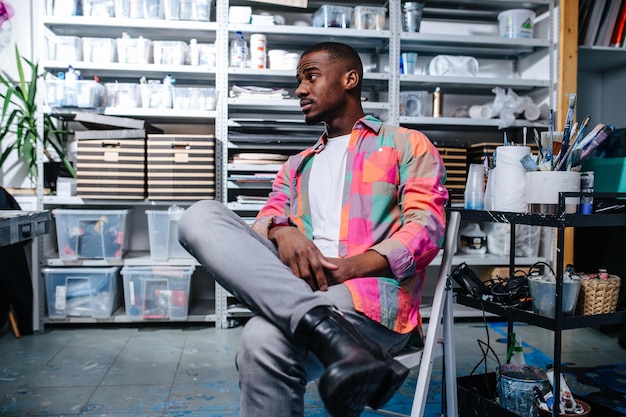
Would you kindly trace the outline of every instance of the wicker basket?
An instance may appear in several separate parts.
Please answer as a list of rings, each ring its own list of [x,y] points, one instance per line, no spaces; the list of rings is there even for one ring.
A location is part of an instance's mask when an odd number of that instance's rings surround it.
[[[608,278],[603,279],[598,277],[598,274],[581,275],[581,284],[576,311],[576,315],[589,315],[611,313],[616,311],[621,278],[615,275],[608,275]]]

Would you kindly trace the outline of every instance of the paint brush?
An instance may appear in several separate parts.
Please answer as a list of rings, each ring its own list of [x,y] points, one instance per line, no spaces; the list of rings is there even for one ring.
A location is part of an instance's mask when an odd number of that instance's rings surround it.
[[[583,151],[580,158],[581,161],[587,158],[602,142],[612,134],[615,129],[613,125],[609,124],[610,125],[603,126],[598,133],[594,136],[592,140],[588,145]]]
[[[533,130],[533,136],[536,144],[538,148],[539,156],[539,160],[543,159],[543,154],[542,147],[538,130],[535,127]]]
[[[553,132],[552,133],[552,152],[554,156],[554,163],[556,163],[562,148],[563,139],[564,135],[564,132],[559,131],[555,131]]]
[[[566,152],[569,146],[572,127],[574,115],[574,111],[576,102],[576,94],[571,93],[569,99],[569,104],[564,129],[562,143],[562,148],[564,148],[564,153]]]
[[[569,146],[566,148],[562,148],[557,160],[555,168],[556,171],[563,170],[567,165],[567,161],[572,150],[574,146]],[[576,122],[571,130],[571,138],[575,138],[577,134],[578,123]]]
[[[530,172],[538,170],[538,166],[535,160],[531,154],[525,154],[520,160],[520,162],[526,171]]]
[[[583,137],[583,136],[588,125],[590,121],[590,117],[588,114],[583,120],[580,125],[577,133],[574,139],[573,137],[571,141],[571,146],[574,146],[578,144]]]
[[[545,151],[544,156],[545,161],[551,164],[553,163],[553,149],[554,127],[554,122],[553,111],[554,110],[550,109],[549,116],[549,128],[548,132],[542,132],[541,135],[542,141],[542,145]]]

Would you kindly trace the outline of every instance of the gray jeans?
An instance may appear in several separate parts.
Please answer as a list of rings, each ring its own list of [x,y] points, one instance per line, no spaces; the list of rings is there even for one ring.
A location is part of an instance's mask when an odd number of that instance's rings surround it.
[[[314,291],[302,280],[297,277],[278,258],[276,248],[272,242],[256,233],[246,222],[219,202],[211,200],[197,202],[189,207],[179,221],[179,237],[181,242],[214,278],[221,285],[235,296],[256,314],[244,327],[239,343],[236,359],[241,391],[241,416],[293,417],[304,416],[304,396],[307,382],[320,376],[323,368],[313,355],[308,355],[306,348],[293,340],[293,334],[303,316],[312,309],[319,306],[335,306],[370,339],[376,341],[393,354],[402,349],[408,340],[408,336],[396,333],[355,311],[350,293],[344,285],[334,285],[326,292]]]

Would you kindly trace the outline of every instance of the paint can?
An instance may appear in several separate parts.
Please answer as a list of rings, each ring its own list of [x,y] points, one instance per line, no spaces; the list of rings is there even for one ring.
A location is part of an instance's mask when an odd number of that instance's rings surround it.
[[[509,364],[505,364],[496,368],[497,386],[500,406],[520,416],[538,416],[538,411],[535,405],[533,393],[533,389],[536,385],[540,390],[552,389],[545,373],[541,368],[527,365]]]

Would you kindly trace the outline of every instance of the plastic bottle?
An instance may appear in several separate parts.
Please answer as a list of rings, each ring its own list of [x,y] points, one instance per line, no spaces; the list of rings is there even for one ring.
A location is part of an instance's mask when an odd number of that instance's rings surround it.
[[[195,38],[190,40],[189,46],[190,50],[190,65],[195,66],[199,65],[199,52],[198,48],[197,39],[196,40]]]
[[[487,250],[487,234],[483,231],[481,229],[478,223],[469,223],[459,232],[459,248],[463,253],[470,254],[485,254]]]
[[[515,342],[511,354],[509,363],[513,364],[522,365],[526,365],[521,338],[520,336],[514,334]]]
[[[440,87],[436,87],[435,91],[433,93],[433,117],[442,117],[443,115],[443,95],[441,91]]]
[[[69,107],[76,107],[78,103],[77,102],[77,84],[78,76],[75,71],[73,67],[70,65],[65,75],[65,87],[64,102],[64,106]]]
[[[231,42],[230,59],[230,66],[238,68],[246,68],[248,65],[249,51],[247,43],[241,31],[237,31],[237,38]]]

